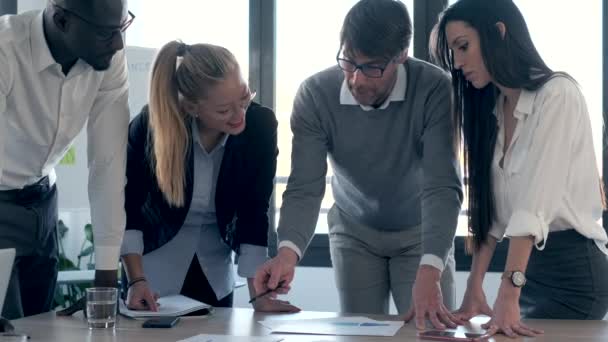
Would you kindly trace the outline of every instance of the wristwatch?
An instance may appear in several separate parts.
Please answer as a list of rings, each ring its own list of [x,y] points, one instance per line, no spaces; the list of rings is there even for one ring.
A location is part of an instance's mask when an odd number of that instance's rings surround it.
[[[501,279],[508,279],[511,281],[512,285],[518,288],[520,288],[524,286],[526,282],[526,278],[524,273],[520,271],[514,270],[516,271],[505,271],[502,275]]]

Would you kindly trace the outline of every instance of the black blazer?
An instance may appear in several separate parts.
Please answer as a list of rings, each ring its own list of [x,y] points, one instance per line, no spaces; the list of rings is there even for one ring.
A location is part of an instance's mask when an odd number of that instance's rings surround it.
[[[226,144],[217,182],[215,201],[217,221],[222,238],[238,254],[240,244],[267,246],[269,220],[267,214],[275,174],[278,151],[277,144],[277,122],[273,111],[253,102],[246,113],[246,127],[241,134],[229,137]],[[184,207],[174,207],[167,202],[159,188],[151,162],[153,155],[152,140],[149,134],[149,120],[148,107],[144,106],[142,110],[129,126],[127,165],[127,183],[125,189],[126,229],[135,229],[143,232],[144,255],[162,246],[175,237],[183,224],[191,204],[193,188],[193,146],[192,139],[185,162],[186,169],[185,202]]]

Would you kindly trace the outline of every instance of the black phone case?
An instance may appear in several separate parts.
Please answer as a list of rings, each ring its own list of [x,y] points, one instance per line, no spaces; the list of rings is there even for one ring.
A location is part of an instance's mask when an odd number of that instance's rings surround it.
[[[161,318],[156,318],[150,319],[145,321],[142,325],[143,328],[170,328],[176,325],[180,318],[181,317],[159,317]]]

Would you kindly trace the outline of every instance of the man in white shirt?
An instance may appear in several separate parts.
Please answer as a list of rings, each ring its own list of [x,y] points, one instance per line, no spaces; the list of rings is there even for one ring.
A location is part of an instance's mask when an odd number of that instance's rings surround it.
[[[95,281],[98,286],[116,286],[118,259],[125,224],[124,199],[126,145],[129,116],[127,98],[128,92],[127,73],[122,34],[135,17],[126,10],[126,0],[51,0],[43,11],[0,17],[0,248],[16,248],[17,254],[2,315],[11,319],[47,311],[51,308],[57,275],[57,194],[54,169],[86,123],[88,139],[89,195],[95,242],[96,267]]]

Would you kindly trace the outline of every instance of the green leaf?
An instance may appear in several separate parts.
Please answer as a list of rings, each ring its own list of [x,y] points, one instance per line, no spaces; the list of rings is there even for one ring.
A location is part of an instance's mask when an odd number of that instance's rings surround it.
[[[78,269],[72,261],[63,256],[60,256],[59,259],[59,269],[60,271],[67,270],[76,270]]]
[[[94,240],[92,226],[91,224],[86,224],[84,228],[85,230],[85,235],[87,240],[92,244],[94,243]]]
[[[57,287],[54,294],[54,308],[61,307],[61,308],[65,307],[65,304],[66,300],[64,295],[63,295],[61,286],[57,286]]]
[[[85,257],[91,255],[94,251],[94,247],[92,246],[88,246],[88,247],[81,251],[77,258],[80,258]]]
[[[76,161],[76,155],[74,147],[73,146],[68,149],[68,150],[60,162],[61,165],[74,165]]]

